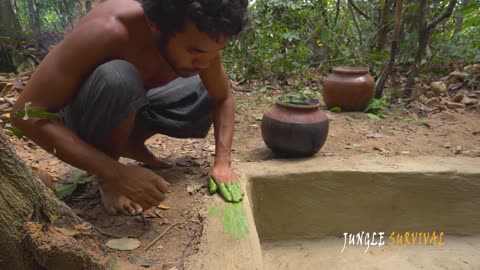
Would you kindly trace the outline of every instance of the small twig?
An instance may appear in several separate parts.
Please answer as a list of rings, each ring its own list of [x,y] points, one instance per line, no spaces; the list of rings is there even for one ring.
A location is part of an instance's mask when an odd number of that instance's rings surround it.
[[[170,230],[174,227],[181,223],[185,222],[184,221],[180,221],[172,225],[168,228],[161,234],[150,243],[144,250],[145,251],[147,251],[149,249],[159,240]]]
[[[350,0],[348,1],[356,11],[366,19],[370,21],[371,20],[369,16],[358,7],[353,1],[354,0]]]
[[[251,92],[254,90],[248,89],[238,88],[234,88],[233,87],[234,91],[239,92]]]
[[[183,251],[180,260],[179,265],[179,269],[182,270],[184,269],[184,260],[186,256],[186,253],[189,247],[193,241],[198,235],[197,232],[194,234],[193,234]]]
[[[19,74],[18,75],[17,77],[20,77],[30,75],[32,73],[33,73],[34,70],[29,70],[31,71],[26,71]]]
[[[148,226],[148,224],[143,211],[142,213],[141,211],[140,216],[145,228],[149,227]]]

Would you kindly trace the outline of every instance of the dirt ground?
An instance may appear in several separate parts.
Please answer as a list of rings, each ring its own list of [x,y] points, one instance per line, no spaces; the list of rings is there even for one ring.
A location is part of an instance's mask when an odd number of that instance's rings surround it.
[[[142,241],[142,246],[134,251],[111,251],[120,263],[121,269],[142,269],[147,266],[151,269],[183,269],[183,262],[185,258],[197,252],[207,210],[202,203],[208,199],[206,183],[214,153],[214,138],[212,130],[206,139],[177,139],[159,135],[153,137],[146,143],[153,152],[176,163],[173,169],[156,171],[171,183],[171,190],[163,204],[170,209],[155,209],[147,213],[147,222],[146,227],[139,216],[109,216],[101,205],[98,190],[94,182],[81,185],[66,201],[76,213],[94,226],[102,242],[118,237],[133,237]],[[442,157],[463,156],[480,157],[480,112],[477,108],[469,109],[444,109],[424,110],[412,103],[408,106],[400,102],[393,105],[384,120],[372,120],[363,113],[333,113],[325,111],[330,121],[330,132],[326,143],[316,156],[331,156],[341,158],[352,158],[360,154],[389,157],[397,155],[416,156],[432,155]],[[262,141],[260,126],[262,114],[272,106],[272,101],[265,98],[266,95],[273,98],[283,93],[283,90],[270,90],[266,93],[259,94],[260,85],[249,90],[235,91],[236,103],[236,121],[233,148],[233,161],[234,165],[240,162],[258,162],[275,158]],[[36,167],[53,176],[56,183],[64,183],[74,168],[55,158],[52,154],[47,153],[27,139],[18,139],[10,134],[10,138],[19,155],[28,165]],[[160,240],[147,251],[143,249],[158,236],[173,225],[175,225]],[[133,160],[121,159],[125,164],[137,164]]]

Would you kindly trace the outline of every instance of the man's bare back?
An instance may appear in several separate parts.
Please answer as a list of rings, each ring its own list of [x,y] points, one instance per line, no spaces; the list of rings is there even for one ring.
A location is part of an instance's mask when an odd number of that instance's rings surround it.
[[[125,40],[123,44],[119,44],[120,48],[115,58],[125,60],[135,65],[139,71],[144,83],[145,89],[149,89],[166,84],[178,77],[170,68],[158,50],[154,45],[154,40],[142,8],[139,2],[134,0],[109,0],[99,6],[81,20],[77,27],[78,28],[84,27],[89,28],[106,24],[113,21],[119,29],[124,29]]]
[[[80,102],[79,97],[94,97],[106,91],[88,93],[96,89],[90,82],[93,76],[103,76],[98,70],[107,64],[116,73],[115,68],[122,66],[121,70],[133,70],[122,74],[113,83],[138,74],[141,85],[136,87],[143,92],[165,85],[179,77],[188,77],[199,75],[204,86],[215,103],[213,120],[216,136],[216,156],[212,174],[221,182],[228,183],[237,179],[232,169],[230,153],[233,128],[233,98],[229,90],[226,74],[221,63],[220,51],[224,48],[230,36],[237,34],[245,23],[247,0],[219,1],[228,12],[218,9],[217,0],[206,0],[194,3],[178,0],[163,1],[144,0],[142,4],[133,0],[109,0],[87,14],[65,39],[50,52],[40,65],[17,101],[16,110],[21,110],[28,101],[32,107],[39,107],[54,112],[80,104],[80,115],[82,110],[95,111],[95,106],[89,109],[81,107],[99,101],[86,99]],[[125,98],[114,104],[111,100],[121,100],[121,93],[115,94],[115,85],[104,98],[114,119],[122,119],[120,123],[103,122],[114,127],[102,141],[95,143],[80,135],[88,126],[75,129],[68,128],[61,122],[38,119],[25,120],[14,118],[13,122],[23,133],[49,152],[56,153],[57,157],[74,166],[96,174],[102,189],[102,195],[106,209],[113,213],[137,213],[149,207],[157,205],[168,188],[168,183],[162,178],[149,170],[135,166],[125,166],[117,161],[118,157],[125,156],[162,167],[164,163],[145,148],[144,141],[155,133],[156,129],[144,130],[138,134],[134,129],[139,118],[138,111],[146,105],[146,99],[137,92],[131,94],[144,103],[136,102],[135,108],[126,104],[115,109],[111,106],[125,103]],[[206,19],[195,15],[207,13],[203,9],[212,9],[208,13],[217,12],[218,20],[206,20],[213,25],[199,29]],[[132,77],[118,86],[129,92],[129,83],[136,80]],[[168,3],[175,13],[168,13],[162,7]],[[169,25],[180,17],[184,16],[178,25]],[[210,29],[225,29],[218,32],[209,33]],[[231,14],[232,18],[223,18],[225,13]],[[224,22],[232,19],[231,25]],[[97,118],[95,114],[90,114],[92,118]],[[102,126],[102,122],[96,124]]]

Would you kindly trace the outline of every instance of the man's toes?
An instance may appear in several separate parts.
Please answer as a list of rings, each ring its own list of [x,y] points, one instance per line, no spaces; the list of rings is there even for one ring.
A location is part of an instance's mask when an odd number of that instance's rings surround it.
[[[143,210],[143,208],[138,204],[131,202],[131,207],[133,207],[135,211],[135,214],[138,214],[142,212]]]
[[[126,215],[133,215],[137,214],[136,211],[136,210],[132,205],[132,203],[128,203],[130,204],[125,204],[123,208],[125,216]]]

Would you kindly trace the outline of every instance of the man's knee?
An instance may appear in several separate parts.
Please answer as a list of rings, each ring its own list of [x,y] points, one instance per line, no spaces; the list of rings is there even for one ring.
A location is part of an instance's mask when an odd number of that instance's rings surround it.
[[[97,83],[102,83],[104,87],[111,89],[122,89],[130,85],[142,85],[140,76],[135,66],[127,61],[121,60],[112,60],[101,65],[96,68],[90,77]]]
[[[66,107],[64,111],[64,117],[65,123],[83,139],[87,142],[96,146],[100,146],[113,135],[116,130],[123,130],[124,123],[131,123],[127,120],[134,115],[137,111],[148,103],[141,79],[136,68],[131,64],[125,61],[119,60],[114,60],[101,65],[96,68],[83,84],[79,90],[72,104]]]

